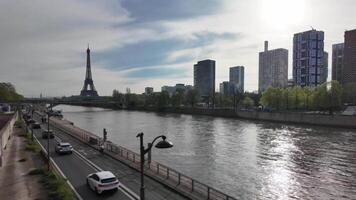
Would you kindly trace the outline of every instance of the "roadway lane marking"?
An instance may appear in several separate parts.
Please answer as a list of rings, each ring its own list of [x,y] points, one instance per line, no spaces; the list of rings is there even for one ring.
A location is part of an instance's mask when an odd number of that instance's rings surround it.
[[[121,191],[128,197],[132,200],[138,200],[140,199],[139,196],[130,189],[128,188],[120,182],[118,189]],[[73,147],[73,151],[75,154],[76,155],[86,163],[92,168],[96,171],[105,171],[91,161],[84,156],[76,150]],[[55,140],[58,142],[62,141],[60,140],[62,139],[57,136],[56,135]]]
[[[65,178],[66,181],[69,186],[75,194],[78,199],[79,200],[83,200],[83,199],[73,186],[69,180],[64,174],[53,159],[50,156],[50,161],[53,162],[54,165],[57,169],[63,178]],[[35,135],[34,136],[34,137],[38,144],[41,146],[42,150],[44,150],[45,153],[49,153],[46,150],[39,141]]]

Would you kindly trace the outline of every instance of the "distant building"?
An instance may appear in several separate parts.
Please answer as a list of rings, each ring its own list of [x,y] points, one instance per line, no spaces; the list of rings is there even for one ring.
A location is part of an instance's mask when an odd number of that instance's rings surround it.
[[[324,50],[324,63],[321,73],[322,80],[323,84],[325,82],[327,82],[328,72],[328,52],[325,52]]]
[[[342,83],[342,73],[343,69],[344,51],[344,43],[341,43],[337,44],[333,44],[332,47],[332,80],[335,80],[339,82],[340,83]]]
[[[155,92],[154,91],[153,87],[146,87],[145,90],[145,95],[151,95]]]
[[[346,31],[344,37],[344,58],[343,67],[342,84],[344,85],[350,83],[355,83],[356,81],[356,30]]]
[[[316,86],[325,82],[325,70],[328,69],[324,67],[325,63],[324,56],[324,32],[312,29],[312,30],[304,32],[294,34],[293,43],[293,77],[295,85],[302,86]]]
[[[174,86],[162,86],[161,89],[162,93],[164,91],[169,92],[167,93],[171,96],[173,95],[180,90],[181,91],[185,93],[187,91],[193,89],[193,86],[189,85],[181,84],[177,84]]]
[[[288,50],[286,49],[280,48],[272,50],[268,50],[268,41],[265,41],[265,47],[264,51],[259,53],[259,91],[261,92],[265,90],[270,86],[275,87],[287,87],[288,83]]]
[[[215,90],[215,61],[213,60],[203,60],[194,65],[194,87],[198,92],[201,97],[202,98],[206,100],[210,97],[214,96]]]
[[[220,94],[225,95],[229,95],[230,93],[230,82],[226,81],[225,81],[221,83],[220,84],[220,91],[219,89]]]
[[[242,66],[237,66],[235,67],[231,67],[229,73],[229,77],[230,77],[229,81],[232,88],[232,93],[237,93],[235,92],[244,93],[244,67]]]

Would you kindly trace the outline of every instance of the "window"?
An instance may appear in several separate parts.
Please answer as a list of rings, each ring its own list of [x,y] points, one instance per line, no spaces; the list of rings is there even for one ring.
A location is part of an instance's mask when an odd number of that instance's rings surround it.
[[[106,183],[115,182],[117,179],[113,177],[113,178],[102,179],[101,181],[102,183]]]

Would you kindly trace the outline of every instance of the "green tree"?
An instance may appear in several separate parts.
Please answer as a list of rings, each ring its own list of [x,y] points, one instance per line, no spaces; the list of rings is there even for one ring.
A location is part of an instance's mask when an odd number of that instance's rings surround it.
[[[163,109],[169,105],[170,97],[169,98],[169,93],[167,91],[163,91],[159,94],[158,99],[157,106],[159,109]]]
[[[341,108],[342,104],[342,95],[343,91],[342,87],[338,81],[334,80],[329,83],[331,87],[332,88],[328,89],[329,103],[329,108],[330,114],[333,114],[333,111],[338,109]]]
[[[255,103],[253,99],[247,96],[242,100],[242,105],[243,105],[247,108],[249,108],[253,106],[254,106]]]
[[[352,83],[345,84],[345,85],[343,89],[343,102],[346,103],[356,104],[356,82]]]
[[[19,101],[23,99],[23,96],[17,93],[15,87],[10,83],[0,83],[0,101]]]
[[[192,90],[188,90],[186,93],[185,98],[186,103],[192,106],[193,108],[195,105],[198,101],[199,97],[198,95],[198,91],[195,89],[190,89]]]

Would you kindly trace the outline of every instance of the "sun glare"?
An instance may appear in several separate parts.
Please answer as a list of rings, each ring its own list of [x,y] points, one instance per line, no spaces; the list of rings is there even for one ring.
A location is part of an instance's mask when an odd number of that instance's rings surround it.
[[[305,11],[305,0],[262,0],[261,9],[261,16],[262,20],[266,25],[271,26],[275,28],[285,28],[285,27],[301,23],[304,17]]]

